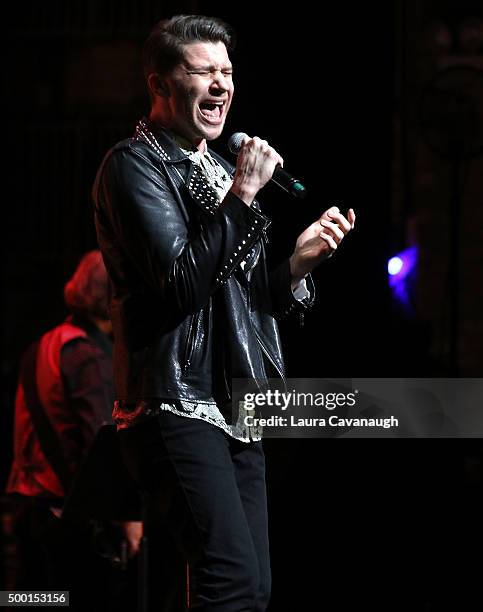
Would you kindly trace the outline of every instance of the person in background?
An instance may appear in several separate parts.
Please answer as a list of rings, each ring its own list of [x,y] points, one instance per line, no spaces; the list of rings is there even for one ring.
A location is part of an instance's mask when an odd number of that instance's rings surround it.
[[[88,523],[74,524],[61,518],[63,505],[80,465],[87,454],[100,427],[112,421],[110,408],[113,396],[112,371],[112,328],[108,313],[108,279],[100,251],[94,250],[85,254],[64,289],[64,301],[70,313],[64,321],[44,334],[26,350],[22,358],[15,404],[14,439],[14,455],[6,491],[15,498],[17,514],[15,522],[17,560],[14,589],[70,590],[70,609],[81,610],[123,610],[121,603],[114,600],[128,590],[126,576],[114,571],[108,561],[95,551],[93,531]],[[120,524],[115,542],[126,541],[131,557],[138,551],[141,527],[139,522]]]

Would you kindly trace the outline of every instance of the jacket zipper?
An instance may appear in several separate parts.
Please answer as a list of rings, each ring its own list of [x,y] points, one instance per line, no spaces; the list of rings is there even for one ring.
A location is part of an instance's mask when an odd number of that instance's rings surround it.
[[[257,331],[255,329],[255,333],[260,346],[262,350],[265,354],[268,359],[277,371],[279,375],[282,380],[286,380],[284,375],[278,366],[270,355],[268,349],[266,348]]]
[[[184,360],[183,371],[185,372],[190,365],[194,350],[195,345],[196,333],[198,325],[200,313],[198,312],[192,316],[188,333],[188,337],[186,343],[184,356]]]

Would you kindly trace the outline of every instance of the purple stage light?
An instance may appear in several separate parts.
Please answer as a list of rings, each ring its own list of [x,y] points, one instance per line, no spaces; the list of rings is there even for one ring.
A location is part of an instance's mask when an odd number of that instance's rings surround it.
[[[410,309],[412,301],[411,296],[413,292],[413,287],[418,257],[418,248],[415,246],[407,249],[390,258],[388,264],[389,283],[394,297],[403,307]]]
[[[403,266],[403,261],[400,257],[396,256],[391,258],[388,262],[388,273],[392,276],[397,275],[401,270]]]

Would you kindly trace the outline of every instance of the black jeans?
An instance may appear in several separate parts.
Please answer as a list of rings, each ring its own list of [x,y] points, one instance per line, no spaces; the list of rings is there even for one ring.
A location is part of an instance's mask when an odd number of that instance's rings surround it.
[[[269,554],[265,476],[265,460],[261,442],[244,443],[231,438],[220,429],[204,421],[163,412],[159,416],[119,432],[122,450],[128,467],[143,489],[149,493],[154,504],[156,520],[162,522],[174,537],[180,550],[190,566],[190,609],[206,612],[261,612],[266,609],[270,595],[271,578]]]

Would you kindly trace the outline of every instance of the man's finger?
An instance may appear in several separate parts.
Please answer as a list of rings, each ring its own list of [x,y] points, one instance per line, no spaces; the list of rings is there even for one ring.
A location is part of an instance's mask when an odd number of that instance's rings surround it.
[[[331,235],[322,231],[319,235],[329,246],[332,250],[336,250],[337,248],[337,244],[334,239]]]
[[[329,213],[329,218],[331,219],[333,223],[337,223],[344,233],[345,234],[349,232],[351,228],[352,227],[350,222],[339,212]]]
[[[344,237],[345,233],[341,230],[339,226],[334,223],[331,222],[324,219],[320,221],[320,225],[321,225],[329,230],[334,234],[338,242],[342,241]]]
[[[348,219],[351,225],[351,228],[354,228],[356,217],[354,210],[351,207],[348,212]]]

